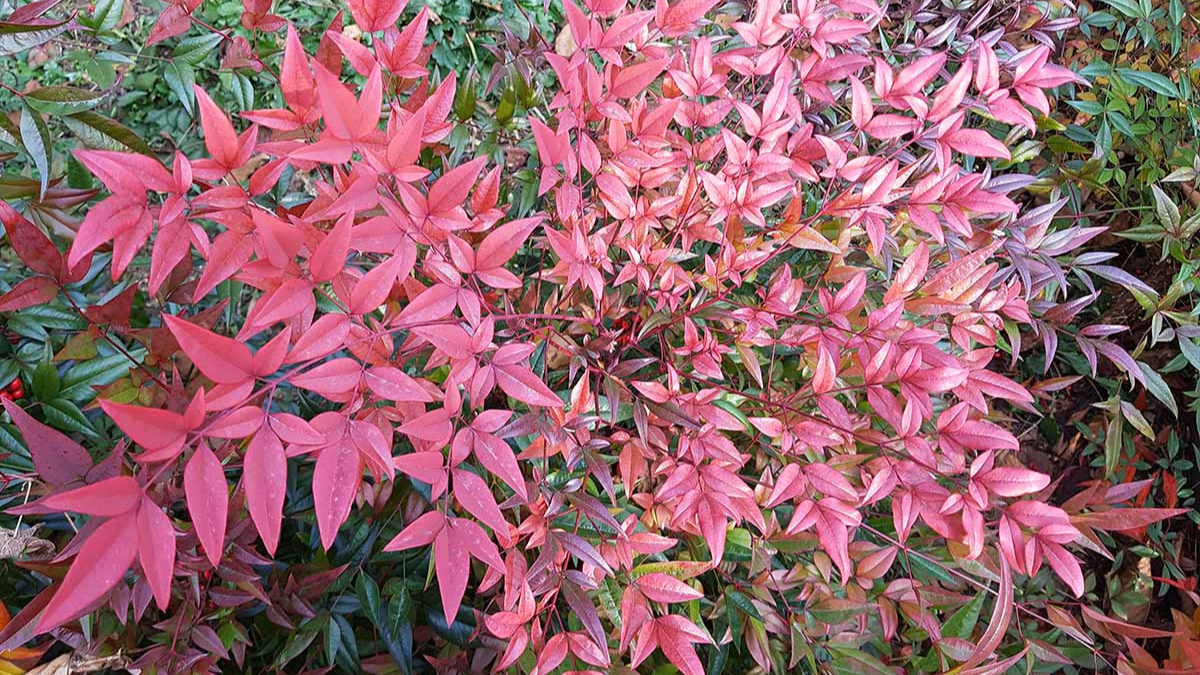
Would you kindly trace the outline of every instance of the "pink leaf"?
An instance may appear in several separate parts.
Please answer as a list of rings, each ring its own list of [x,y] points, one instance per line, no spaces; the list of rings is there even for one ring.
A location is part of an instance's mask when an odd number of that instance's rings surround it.
[[[643,92],[665,69],[668,63],[668,59],[654,59],[636,64],[621,68],[614,78],[609,93],[616,98],[630,98]]]
[[[450,625],[454,622],[466,590],[470,569],[470,558],[465,548],[457,539],[455,527],[451,524],[437,533],[434,545],[434,555],[436,572],[446,624]]]
[[[219,565],[224,548],[228,506],[228,492],[223,466],[211,450],[203,442],[193,454],[184,471],[184,485],[188,507],[198,537],[213,568]]]
[[[137,527],[139,531],[138,554],[141,566],[160,610],[164,610],[168,607],[171,595],[170,590],[176,554],[175,530],[170,520],[158,505],[148,499],[144,499],[140,504],[137,515]]]
[[[142,491],[134,478],[127,476],[118,476],[62,493],[49,495],[38,502],[39,506],[58,511],[68,511],[101,517],[117,516],[132,511]]]
[[[184,351],[200,371],[216,383],[229,384],[240,383],[251,376],[253,358],[249,349],[238,341],[216,334],[175,316],[163,315],[163,321]]]
[[[474,454],[481,464],[489,471],[501,479],[520,496],[522,500],[528,499],[524,479],[512,449],[501,439],[489,433],[474,432]]]
[[[100,404],[105,413],[135,442],[148,450],[158,450],[181,445],[188,430],[183,419],[179,414],[169,411],[121,404],[101,399]]]
[[[416,326],[430,323],[444,318],[455,308],[457,290],[445,284],[436,284],[423,292],[410,302],[395,319],[395,326]]]
[[[243,477],[245,484],[247,506],[251,517],[268,553],[274,555],[279,540],[287,479],[287,460],[284,449],[277,435],[271,428],[264,426],[248,444],[244,458]]]
[[[327,397],[339,396],[347,393],[358,387],[362,373],[362,367],[356,360],[349,358],[338,358],[320,365],[305,372],[291,378],[291,384],[317,393]]]
[[[45,633],[81,616],[120,582],[133,562],[138,550],[138,529],[136,516],[132,511],[101,523],[91,534],[83,544],[61,585],[39,619],[35,633]]]
[[[228,171],[240,166],[238,137],[228,117],[199,85],[195,85],[194,89],[205,137],[205,144],[213,160],[222,168]]]
[[[423,514],[413,521],[384,547],[383,551],[396,552],[432,544],[445,527],[446,522],[444,517],[440,512],[432,511]]]
[[[984,131],[979,129],[960,129],[941,137],[951,148],[970,156],[982,158],[993,158],[1010,159],[1010,153],[1005,144]]]
[[[482,169],[486,161],[487,157],[479,157],[449,171],[438,179],[431,187],[428,194],[429,211],[436,213],[462,206]]]
[[[361,482],[363,467],[361,455],[353,445],[347,442],[340,442],[325,448],[318,454],[312,485],[317,521],[323,547],[327,550],[332,546],[339,528],[348,516]]]
[[[1048,486],[1050,482],[1050,477],[1044,474],[1026,469],[1010,467],[1001,467],[990,470],[976,479],[995,494],[1002,497],[1015,497],[1038,492]]]
[[[508,394],[516,399],[533,406],[560,407],[564,405],[561,399],[530,370],[523,366],[495,367],[496,383]]]
[[[39,477],[46,482],[53,485],[61,485],[83,478],[92,466],[92,459],[84,448],[64,434],[34,419],[15,403],[5,398],[2,404],[20,431]]]
[[[454,469],[452,473],[454,482],[454,495],[461,506],[483,523],[489,526],[503,542],[508,538],[508,524],[505,520],[486,482],[480,477],[469,471],[461,469]]]
[[[349,0],[349,7],[356,24],[367,32],[376,32],[385,30],[394,26],[407,3],[407,0]]]
[[[687,584],[670,575],[658,572],[654,572],[638,577],[635,582],[639,590],[649,599],[656,602],[669,603],[679,603],[701,598],[703,594]]]

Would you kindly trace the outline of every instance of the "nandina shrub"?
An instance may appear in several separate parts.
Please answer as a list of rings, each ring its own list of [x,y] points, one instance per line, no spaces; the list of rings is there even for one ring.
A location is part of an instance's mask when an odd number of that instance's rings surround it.
[[[530,57],[555,79],[548,104],[520,121],[537,175],[538,212],[513,218],[520,195],[500,156],[459,157],[442,144],[462,122],[451,116],[457,80],[427,72],[426,11],[399,29],[404,2],[357,0],[348,9],[371,46],[331,31],[314,59],[289,26],[277,70],[282,106],[230,116],[199,86],[194,90],[208,158],[78,150],[74,156],[106,186],[65,253],[9,205],[2,208],[9,238],[30,276],[0,300],[5,311],[56,301],[98,270],[145,302],[152,326],[123,336],[147,347],[135,396],[97,404],[124,437],[98,456],[6,401],[37,468],[36,499],[13,511],[26,516],[67,512],[87,519],[61,556],[70,569],[23,613],[20,639],[47,632],[82,645],[72,625],[91,612],[155,625],[134,665],[166,672],[220,671],[226,658],[242,664],[256,621],[302,630],[266,662],[286,666],[323,632],[326,648],[305,661],[350,669],[424,669],[539,672],[675,668],[682,673],[819,670],[1002,672],[1025,657],[1069,662],[1064,649],[1037,638],[1056,628],[1085,640],[1073,605],[1015,598],[1027,576],[1083,596],[1092,581],[1076,558],[1082,546],[1105,553],[1095,530],[1130,530],[1178,512],[1118,507],[1142,487],[1095,484],[1067,504],[1050,505],[1051,477],[1019,466],[1004,411],[1035,406],[1026,388],[998,372],[1021,329],[1049,325],[1055,260],[1095,234],[1075,228],[1049,230],[1055,206],[1023,213],[1016,195],[1032,178],[989,169],[1050,107],[1047,91],[1080,78],[1052,63],[1048,34],[978,16],[962,27],[908,31],[871,1],[759,3],[739,21],[714,20],[715,0],[689,0],[640,9],[620,0],[565,3],[567,27]],[[310,189],[303,204],[280,204],[274,187],[303,175]],[[129,632],[110,620],[86,639],[128,645]],[[380,607],[380,580],[406,578],[397,607]],[[353,575],[362,625],[326,589],[345,591]],[[383,638],[376,656],[359,652],[355,631]],[[1112,655],[1090,647],[1072,658],[1100,668]],[[1090,627],[1115,621],[1084,608]],[[317,555],[289,558],[310,541]]]

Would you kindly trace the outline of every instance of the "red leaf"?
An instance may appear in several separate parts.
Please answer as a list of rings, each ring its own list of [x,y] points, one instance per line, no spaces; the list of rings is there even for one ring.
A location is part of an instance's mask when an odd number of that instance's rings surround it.
[[[216,383],[227,384],[238,384],[252,377],[253,357],[249,349],[238,341],[216,334],[175,316],[163,315],[164,322],[183,350],[199,370]]]
[[[1085,589],[1085,582],[1082,570],[1074,556],[1061,545],[1043,541],[1043,550],[1047,561],[1056,575],[1066,582],[1076,596],[1081,598]]]
[[[670,575],[659,572],[654,572],[638,577],[635,582],[640,591],[649,599],[656,602],[669,603],[679,603],[701,598],[703,594],[684,582]]]
[[[431,402],[434,400],[427,391],[419,385],[417,381],[397,368],[389,366],[378,366],[368,369],[364,374],[364,381],[371,391],[381,398],[396,402]]]
[[[376,32],[385,30],[393,27],[407,3],[407,0],[349,0],[349,7],[356,24],[367,32]]]
[[[1115,508],[1104,511],[1081,514],[1072,516],[1072,522],[1089,526],[1094,528],[1112,531],[1136,530],[1155,522],[1187,513],[1189,509],[1145,508]]]
[[[428,197],[429,209],[431,213],[440,213],[463,205],[486,161],[487,157],[478,157],[445,173],[429,189]]]
[[[119,583],[133,562],[138,550],[138,529],[135,514],[131,511],[121,516],[107,520],[98,526],[83,544],[59,589],[38,620],[36,633],[45,633],[79,617]]]
[[[394,320],[394,324],[398,326],[416,326],[430,323],[443,319],[452,312],[456,304],[457,290],[445,284],[437,284],[422,292],[407,305]]]
[[[92,467],[92,459],[84,448],[64,434],[32,418],[17,404],[5,398],[3,405],[22,435],[37,473],[42,480],[53,485],[61,485],[83,478]]]
[[[253,238],[235,230],[227,230],[216,237],[209,251],[204,269],[193,293],[193,302],[205,296],[219,284],[234,275],[249,261],[254,250]]]
[[[313,477],[312,488],[318,526],[323,547],[327,550],[332,546],[340,526],[347,518],[362,479],[363,465],[361,455],[350,442],[338,442],[319,451]]]
[[[423,514],[412,522],[386,545],[383,550],[390,552],[401,551],[431,544],[446,525],[445,517],[439,512],[431,511]]]
[[[170,520],[158,505],[148,499],[143,499],[139,507],[137,518],[137,526],[139,531],[138,554],[142,569],[160,610],[166,610],[171,596],[170,589],[176,554],[175,530]]]
[[[703,17],[720,0],[681,0],[666,11],[665,18],[658,23],[666,36],[676,36],[681,35],[691,30],[699,19]],[[691,675],[689,672],[684,675]]]
[[[223,467],[215,455],[205,444],[201,443],[187,464],[184,474],[184,485],[188,508],[198,537],[213,567],[219,566],[224,547],[228,507],[228,491]]]
[[[341,348],[350,329],[350,323],[347,316],[343,314],[329,314],[319,318],[309,329],[302,334],[286,357],[284,364],[292,364],[325,357]]]
[[[1050,477],[1044,474],[1026,469],[1011,467],[999,467],[991,470],[977,477],[977,480],[995,494],[1002,497],[1015,497],[1038,492],[1050,484]]]
[[[657,643],[664,656],[679,669],[682,675],[703,675],[705,671],[703,666],[691,644],[709,642],[706,635],[681,615],[667,615],[656,620]]]
[[[0,218],[6,230],[9,244],[21,260],[31,270],[39,274],[57,277],[62,271],[62,255],[47,236],[32,223],[17,212],[4,201],[0,201]]]
[[[313,76],[308,57],[304,50],[294,27],[289,23],[286,40],[283,59],[280,70],[280,87],[286,104],[302,118],[313,108],[316,102],[316,90],[314,86]]]
[[[238,137],[228,117],[199,85],[194,85],[195,93],[205,137],[205,143],[210,155],[219,166],[228,171],[240,166]]]
[[[542,218],[536,217],[512,221],[497,228],[487,235],[477,248],[476,258],[478,267],[489,269],[502,266],[511,259],[537,226],[542,222]]]
[[[466,548],[456,538],[457,531],[452,521],[437,534],[434,545],[434,555],[436,572],[446,624],[453,624],[465,593],[470,570],[470,557],[466,554]]]
[[[166,6],[158,16],[147,39],[146,45],[149,46],[184,33],[190,28],[191,22],[190,14],[187,8],[177,3],[171,3]]]
[[[351,238],[353,219],[353,213],[349,212],[339,219],[333,230],[326,234],[309,261],[309,269],[314,282],[323,283],[332,280],[345,266]]]
[[[362,373],[362,366],[352,358],[339,358],[322,364],[303,373],[293,376],[290,380],[292,385],[320,394],[329,398],[345,394],[355,389],[359,384]]]
[[[58,511],[68,511],[101,517],[110,517],[124,514],[132,510],[137,503],[141,490],[134,478],[126,476],[119,476],[61,493],[49,495],[38,502],[39,506]]]
[[[393,287],[398,276],[406,275],[411,267],[411,260],[404,256],[394,255],[372,269],[358,281],[351,293],[350,312],[359,315],[374,311],[380,307],[387,298]]]
[[[499,366],[494,369],[497,383],[505,392],[514,398],[532,406],[563,407],[563,401],[530,370],[522,366]]]
[[[6,293],[0,296],[0,312],[9,312],[45,304],[54,299],[58,292],[58,287],[53,280],[45,277],[34,277],[23,280]]]
[[[945,135],[940,139],[955,150],[974,157],[1010,159],[1010,152],[1003,142],[993,137],[985,131],[980,129],[960,129]]]
[[[487,483],[481,478],[472,472],[461,469],[454,469],[452,473],[454,481],[454,495],[460,505],[484,524],[490,527],[501,541],[508,539],[508,524],[504,519]]]
[[[613,79],[609,94],[617,98],[630,98],[643,92],[667,67],[668,59],[663,58],[650,60],[628,66],[620,69]]]
[[[170,411],[122,404],[102,399],[100,404],[105,413],[137,444],[148,450],[154,451],[182,445],[188,429],[182,416]]]
[[[474,431],[474,455],[484,467],[502,480],[520,496],[522,500],[528,499],[524,479],[514,453],[507,443],[501,439],[489,433]]]
[[[252,439],[246,449],[243,470],[248,510],[268,552],[274,556],[279,540],[283,508],[286,494],[287,460],[283,447],[277,435],[271,428],[264,426]]]

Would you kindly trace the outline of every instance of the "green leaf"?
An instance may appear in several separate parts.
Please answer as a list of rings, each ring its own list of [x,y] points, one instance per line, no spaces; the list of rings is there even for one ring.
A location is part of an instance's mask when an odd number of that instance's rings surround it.
[[[1165,228],[1171,231],[1175,231],[1179,228],[1181,221],[1181,215],[1178,207],[1168,195],[1156,185],[1152,185],[1151,188],[1154,198],[1156,215]]]
[[[356,585],[356,592],[361,604],[372,624],[380,628],[381,612],[381,603],[379,586],[375,580],[365,573],[359,573]]]
[[[68,115],[85,111],[97,106],[104,97],[103,92],[95,92],[64,85],[58,85],[41,88],[33,91],[24,96],[26,103],[33,109],[46,114],[59,115]]]
[[[981,591],[975,598],[955,612],[946,622],[942,628],[942,637],[953,637],[967,639],[972,635],[979,619],[986,593]]]
[[[46,328],[65,330],[71,329],[76,330],[84,330],[87,326],[87,321],[75,313],[54,305],[40,305],[21,310],[16,315]]]
[[[1178,341],[1180,350],[1189,363],[1198,371],[1200,371],[1200,347],[1188,337],[1180,335]]]
[[[446,624],[444,613],[440,607],[426,607],[425,616],[427,625],[442,638],[453,644],[460,646],[466,645],[475,629],[474,614],[471,608],[464,605],[459,610],[453,623],[449,625]]]
[[[871,603],[861,602],[844,598],[826,598],[817,604],[807,607],[808,613],[821,622],[830,625],[835,625],[846,622],[855,617],[870,611],[875,605]]]
[[[319,630],[314,630],[311,622],[297,632],[293,632],[286,645],[279,653],[275,661],[275,665],[281,668],[288,663],[307,650],[319,633]]]
[[[1177,99],[1181,98],[1179,91],[1175,83],[1165,76],[1158,73],[1134,70],[1127,68],[1117,68],[1116,71],[1122,79],[1132,84],[1140,86],[1167,97]]]
[[[133,365],[125,355],[115,354],[73,364],[64,374],[62,379],[60,397],[66,399],[82,403],[89,401],[95,397],[96,393],[94,387],[107,385],[127,375],[129,370]],[[134,358],[139,360],[146,354],[142,349],[130,353]]]
[[[186,63],[172,62],[166,66],[163,72],[164,80],[188,113],[193,115],[193,103],[195,76],[192,67]]]
[[[92,16],[87,25],[99,33],[106,33],[115,29],[123,15],[125,0],[97,0]]]
[[[47,42],[67,30],[69,23],[65,21],[57,24],[41,25],[17,24],[5,22],[0,22],[0,56],[16,54]]]
[[[46,422],[52,426],[65,431],[81,433],[94,437],[98,435],[87,418],[75,404],[63,399],[58,399],[48,403],[42,408]]]
[[[57,398],[60,390],[59,376],[57,370],[49,358],[44,358],[37,366],[34,371],[32,386],[32,392],[37,400],[47,402]]]
[[[1157,399],[1161,402],[1178,418],[1178,410],[1174,395],[1170,388],[1162,377],[1156,371],[1146,364],[1142,362],[1138,362],[1139,367],[1144,377],[1147,390]]]
[[[1123,445],[1123,434],[1124,416],[1114,413],[1106,426],[1105,447],[1105,478],[1111,477],[1115,471],[1119,462]]]
[[[40,115],[28,107],[23,107],[21,111],[19,126],[22,142],[28,154],[33,161],[39,173],[40,187],[39,198],[43,196],[48,185],[50,174],[50,161],[48,152],[51,144],[48,130]]]
[[[726,593],[726,600],[740,611],[748,616],[761,621],[762,617],[759,611],[747,596],[737,591],[730,591]]]
[[[360,655],[357,640],[352,627],[346,617],[339,614],[334,614],[333,619],[339,626],[342,639],[341,644],[341,649],[339,654],[342,658],[343,665],[348,659],[351,672],[361,672]]]
[[[1103,105],[1096,101],[1082,100],[1068,100],[1068,105],[1088,115],[1099,115],[1103,113],[1104,109]]]
[[[247,76],[241,73],[223,73],[221,78],[224,85],[233,95],[239,109],[244,111],[253,109],[254,105],[254,93],[253,84]]]
[[[68,129],[88,147],[99,149],[122,151],[131,151],[153,157],[154,153],[150,146],[132,130],[120,123],[94,112],[89,111],[79,113],[62,118]]]
[[[833,672],[839,675],[894,675],[895,671],[885,665],[875,657],[866,652],[848,645],[838,645],[834,643],[829,643],[829,648],[833,656],[832,665]]]
[[[0,142],[10,145],[23,152],[26,150],[20,140],[20,129],[5,115],[0,113]]]
[[[1145,18],[1139,6],[1135,0],[1102,0],[1107,4],[1128,17],[1140,19]]]
[[[336,659],[341,643],[341,629],[336,621],[330,619],[325,624],[325,649],[326,663],[331,666],[335,664]]]
[[[177,62],[181,61],[193,66],[197,65],[203,61],[220,43],[224,39],[222,35],[217,33],[207,33],[202,35],[186,38],[180,41],[173,51],[173,59]]]

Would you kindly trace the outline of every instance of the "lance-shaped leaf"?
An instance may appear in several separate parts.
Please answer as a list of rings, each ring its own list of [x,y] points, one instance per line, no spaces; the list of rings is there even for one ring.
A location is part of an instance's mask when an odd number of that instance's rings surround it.
[[[385,30],[393,27],[406,5],[408,0],[349,0],[349,7],[356,24],[366,32],[376,32]]]
[[[168,607],[171,595],[170,590],[176,555],[175,530],[170,520],[157,504],[148,499],[142,498],[137,515],[137,526],[139,531],[138,556],[142,569],[151,588],[159,609],[164,611]]]
[[[206,444],[201,443],[186,466],[184,473],[184,485],[188,508],[198,537],[211,564],[217,567],[223,554],[228,511],[228,491],[224,471],[220,461]]]
[[[35,632],[45,633],[81,616],[118,584],[132,563],[138,551],[139,533],[135,511],[131,511],[107,520],[93,530],[81,547],[61,586],[39,619]]]
[[[349,515],[351,507],[362,480],[363,460],[358,450],[347,439],[324,448],[319,452],[313,476],[312,488],[319,531],[323,547],[327,550],[332,546],[339,528]]]
[[[238,384],[252,377],[253,357],[249,349],[238,341],[222,336],[175,316],[163,315],[164,322],[183,350],[198,369],[216,383],[225,384]]]
[[[273,555],[277,547],[280,534],[287,479],[287,460],[283,446],[275,432],[270,426],[264,425],[254,436],[247,447],[243,465],[243,472],[248,510],[268,552]]]
[[[63,485],[83,478],[92,467],[92,459],[84,448],[64,434],[32,418],[17,404],[5,398],[3,405],[20,431],[39,477],[51,485]]]

